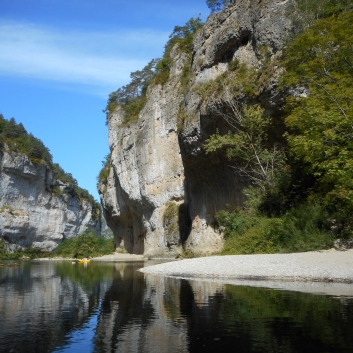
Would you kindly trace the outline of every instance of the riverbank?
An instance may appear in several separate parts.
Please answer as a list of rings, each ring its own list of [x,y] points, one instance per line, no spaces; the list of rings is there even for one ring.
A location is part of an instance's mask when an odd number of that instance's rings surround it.
[[[113,254],[104,255],[96,257],[92,257],[90,261],[102,261],[121,262],[142,261],[147,260],[142,256],[144,255],[127,254],[115,253],[111,253]],[[37,258],[32,260],[37,261],[61,261],[65,260],[70,261],[77,261],[77,259],[75,258],[59,257],[45,257],[43,258]]]
[[[140,271],[147,274],[151,274],[183,278],[192,278],[214,280],[272,281],[301,282],[344,283],[349,284],[353,284],[353,249],[345,251],[332,250],[299,253],[283,254],[245,255],[215,256],[182,260],[142,268]]]
[[[146,260],[143,255],[128,254],[118,253],[112,253],[114,254],[105,255],[97,257],[92,258],[91,260],[96,261],[104,261],[121,262],[125,262],[142,261]]]

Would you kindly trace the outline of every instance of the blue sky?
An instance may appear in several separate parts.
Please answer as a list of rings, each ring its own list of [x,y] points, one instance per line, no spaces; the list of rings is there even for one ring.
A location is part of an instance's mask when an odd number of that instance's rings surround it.
[[[166,42],[175,25],[183,25],[190,17],[197,17],[200,13],[204,21],[210,13],[204,0],[139,1],[99,0],[0,0],[0,112],[8,119],[13,117],[49,148],[56,162],[77,179],[80,186],[88,190],[98,201],[98,194],[96,190],[96,178],[101,168],[101,162],[109,151],[107,137],[104,109],[109,93],[128,83],[130,72],[141,69],[153,58],[161,57]]]

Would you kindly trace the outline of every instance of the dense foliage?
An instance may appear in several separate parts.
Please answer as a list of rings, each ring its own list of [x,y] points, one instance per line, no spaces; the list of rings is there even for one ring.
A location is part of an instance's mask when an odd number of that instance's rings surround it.
[[[225,234],[226,242],[221,254],[239,254],[289,252],[309,251],[330,248],[333,244],[334,235],[330,228],[330,223],[328,219],[329,214],[324,208],[317,204],[303,204],[293,208],[281,217],[276,217],[270,218],[263,214],[255,214],[246,209],[238,209],[232,212],[222,211],[217,214],[217,220],[221,225],[225,227]]]
[[[90,230],[87,230],[82,233],[76,237],[64,240],[54,251],[53,255],[58,256],[72,258],[96,257],[101,255],[110,254],[114,252],[114,242],[112,238],[108,239],[104,237],[96,237],[94,233]]]
[[[294,87],[300,86],[305,88],[307,92],[307,97],[291,97],[287,100],[289,113],[286,119],[286,123],[289,129],[287,135],[291,151],[297,160],[304,161],[307,165],[307,172],[312,174],[318,179],[315,188],[315,192],[319,193],[327,205],[339,205],[350,214],[353,210],[353,45],[353,12],[347,11],[317,21],[292,43],[286,52],[286,59],[284,63],[287,72],[284,78],[284,84]]]
[[[292,34],[289,39],[291,40],[304,32],[307,28],[313,26],[314,22],[319,19],[326,18],[339,13],[343,11],[353,9],[353,2],[350,0],[296,0],[291,3],[288,11],[288,15],[291,19],[293,23]]]
[[[17,124],[14,118],[7,120],[0,113],[0,150],[5,148],[5,144],[11,151],[14,151],[26,154],[29,158],[34,164],[41,164],[43,163],[50,164],[52,160],[52,157],[48,148],[44,146],[43,142],[27,132],[22,123]]]
[[[290,39],[280,64],[286,69],[280,89],[295,93],[288,96],[285,105],[285,144],[278,145],[282,153],[271,156],[270,141],[275,146],[277,137],[273,132],[269,142],[266,130],[266,117],[261,123],[250,116],[246,107],[234,113],[234,107],[227,103],[230,114],[221,109],[217,112],[230,123],[230,133],[225,135],[215,134],[208,140],[205,147],[207,152],[223,151],[237,163],[236,171],[247,174],[252,184],[244,192],[249,197],[244,207],[231,211],[222,211],[217,214],[217,220],[225,230],[226,243],[222,253],[267,253],[316,250],[332,246],[334,238],[353,236],[353,143],[353,60],[353,26],[352,2],[348,1],[305,1],[299,0],[294,3],[295,36]],[[265,156],[277,158],[271,178],[271,183],[266,182],[266,175],[261,173],[263,165],[268,165]],[[243,94],[256,97],[257,92],[241,90]],[[228,80],[223,77],[223,85]],[[238,113],[241,119],[236,119]]]
[[[234,169],[235,173],[240,177],[244,177],[251,180],[253,186],[254,184],[264,195],[267,190],[273,188],[276,181],[276,174],[278,170],[284,164],[284,152],[274,143],[270,143],[267,135],[267,131],[271,123],[271,119],[263,117],[264,110],[259,105],[254,105],[249,107],[245,106],[241,109],[231,97],[226,103],[228,108],[230,108],[230,112],[224,113],[216,108],[215,113],[220,115],[227,121],[234,131],[224,135],[217,133],[213,135],[205,143],[206,154],[220,149],[225,148],[225,152],[228,158],[237,160]]]

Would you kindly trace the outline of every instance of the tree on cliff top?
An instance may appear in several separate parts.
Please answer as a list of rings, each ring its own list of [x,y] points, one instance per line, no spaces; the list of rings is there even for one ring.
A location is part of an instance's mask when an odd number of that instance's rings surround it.
[[[146,102],[146,93],[148,85],[152,82],[156,84],[163,84],[168,80],[170,71],[171,61],[170,53],[174,45],[178,44],[178,48],[182,51],[187,53],[191,53],[193,36],[196,31],[203,26],[200,16],[196,18],[192,18],[183,26],[175,26],[173,31],[169,37],[169,39],[165,46],[164,54],[162,59],[152,59],[143,69],[131,73],[130,76],[131,81],[126,85],[109,94],[107,105],[104,111],[106,114],[106,125],[108,121],[109,114],[113,112],[120,105],[124,111],[124,119],[123,126],[137,121],[139,112],[142,110]]]
[[[30,133],[29,134],[21,123],[18,124],[14,118],[7,120],[0,113],[0,151],[6,145],[9,150],[26,154],[34,164],[51,163],[52,157],[49,150],[43,143],[40,139],[36,138]]]
[[[233,3],[236,1],[234,0],[206,0],[206,3],[209,8],[210,8],[212,14],[219,11],[224,7],[231,3]]]

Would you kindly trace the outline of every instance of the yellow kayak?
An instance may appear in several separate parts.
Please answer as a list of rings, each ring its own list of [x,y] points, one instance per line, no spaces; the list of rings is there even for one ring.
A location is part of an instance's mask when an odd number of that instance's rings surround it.
[[[78,262],[81,263],[89,263],[90,261],[90,259],[78,259]]]

